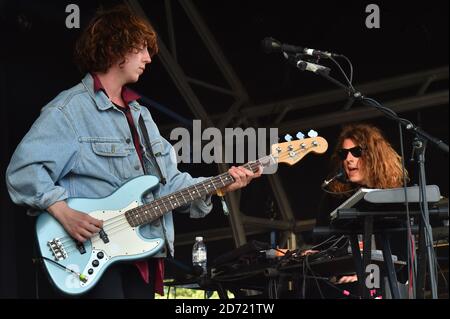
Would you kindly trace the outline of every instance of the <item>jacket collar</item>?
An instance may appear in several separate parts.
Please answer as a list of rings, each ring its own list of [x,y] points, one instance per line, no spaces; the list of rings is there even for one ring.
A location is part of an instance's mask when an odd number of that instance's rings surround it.
[[[113,107],[113,103],[109,99],[101,85],[101,83],[95,83],[94,78],[90,73],[87,73],[83,79],[82,78],[82,83],[90,96],[94,101],[98,109],[103,111]],[[124,90],[124,94],[127,102],[130,106],[136,110],[141,109],[139,104],[136,100],[141,97],[132,90],[125,87]]]

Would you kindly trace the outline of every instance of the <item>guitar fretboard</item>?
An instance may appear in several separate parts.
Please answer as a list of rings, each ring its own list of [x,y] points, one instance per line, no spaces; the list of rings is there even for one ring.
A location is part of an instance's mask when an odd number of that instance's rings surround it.
[[[171,194],[162,197],[149,204],[143,205],[128,211],[125,214],[127,220],[132,227],[135,227],[149,223],[159,218],[169,211],[192,202],[205,196],[211,194],[224,187],[233,183],[234,181],[233,177],[227,172],[216,176],[215,176]],[[274,163],[273,157],[269,155],[256,161],[250,162],[243,166],[255,173],[257,172],[260,166],[266,167]]]

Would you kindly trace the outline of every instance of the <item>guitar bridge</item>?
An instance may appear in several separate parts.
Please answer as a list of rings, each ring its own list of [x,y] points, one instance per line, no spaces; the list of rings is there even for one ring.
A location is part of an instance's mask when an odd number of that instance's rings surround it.
[[[56,261],[59,261],[67,258],[69,256],[68,255],[63,245],[58,238],[56,238],[52,240],[47,242],[48,247],[49,246],[52,253]]]

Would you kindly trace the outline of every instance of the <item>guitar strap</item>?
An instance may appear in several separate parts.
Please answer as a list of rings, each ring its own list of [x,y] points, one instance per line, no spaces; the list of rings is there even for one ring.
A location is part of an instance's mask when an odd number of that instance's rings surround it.
[[[139,124],[142,134],[143,135],[145,144],[146,152],[148,156],[152,162],[153,165],[156,169],[158,173],[160,183],[164,185],[166,184],[166,180],[162,173],[161,169],[159,166],[152,149],[151,144],[149,140],[149,136],[143,119],[141,115],[139,118]]]
[[[149,157],[157,171],[159,176],[159,180],[162,185],[166,185],[166,180],[162,173],[162,172],[155,157],[149,138],[149,135],[142,116],[141,114],[139,117],[139,124],[144,140],[146,151]],[[162,215],[158,220],[163,220],[163,219]],[[167,245],[165,243],[164,246],[163,250],[166,250],[165,246]],[[157,223],[158,221],[156,220],[152,223]],[[145,171],[145,166],[144,169]],[[156,278],[154,281],[155,282]]]

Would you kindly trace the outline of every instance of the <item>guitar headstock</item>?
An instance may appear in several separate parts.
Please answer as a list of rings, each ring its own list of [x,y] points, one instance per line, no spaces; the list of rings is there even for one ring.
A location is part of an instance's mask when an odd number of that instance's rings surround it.
[[[294,165],[299,161],[306,155],[311,152],[319,154],[325,153],[328,148],[328,142],[323,138],[319,136],[313,136],[316,134],[307,134],[314,137],[303,138],[303,134],[299,133],[296,136],[300,138],[297,140],[292,140],[292,136],[288,135],[284,138],[288,141],[281,143],[279,143],[272,145],[272,155],[278,163],[285,163],[289,165]]]

